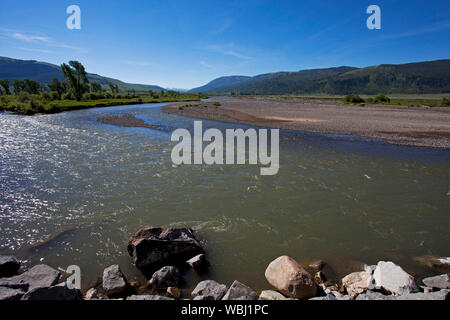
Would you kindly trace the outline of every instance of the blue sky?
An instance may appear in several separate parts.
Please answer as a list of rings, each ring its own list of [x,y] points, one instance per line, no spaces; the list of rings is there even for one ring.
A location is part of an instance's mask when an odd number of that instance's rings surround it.
[[[253,75],[270,72],[339,66],[344,65],[360,67],[385,63],[401,63],[450,58],[450,0],[408,0],[335,1],[329,0],[314,1],[214,0],[154,1],[144,0],[110,1],[102,0],[88,1],[42,0],[36,1],[2,0],[0,15],[0,55],[20,59],[34,59],[58,64],[74,59],[81,61],[88,71],[134,83],[156,84],[172,88],[190,88],[202,85],[217,77],[227,75]],[[366,26],[366,8],[373,3],[381,7],[382,30],[368,30]],[[81,7],[81,30],[69,30],[66,26],[66,8],[73,3]]]

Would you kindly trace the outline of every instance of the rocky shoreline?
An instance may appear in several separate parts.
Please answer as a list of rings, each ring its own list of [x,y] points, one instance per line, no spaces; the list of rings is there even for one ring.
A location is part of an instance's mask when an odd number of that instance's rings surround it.
[[[272,288],[259,293],[236,279],[229,287],[212,280],[200,281],[188,297],[183,297],[180,288],[184,270],[189,269],[201,275],[209,268],[205,250],[191,228],[144,228],[135,233],[129,240],[127,249],[134,265],[146,275],[148,282],[144,284],[129,282],[118,265],[108,266],[103,272],[101,284],[88,290],[83,295],[80,289],[74,288],[66,281],[68,274],[43,264],[37,265],[19,274],[22,262],[11,256],[0,256],[0,300],[175,300],[179,299],[204,300],[450,300],[450,273],[425,278],[419,281],[391,261],[380,261],[375,265],[364,265],[360,271],[351,273],[340,279],[333,279],[333,270],[325,261],[319,261],[303,266],[289,256],[281,256],[268,264],[265,274],[268,283]],[[431,266],[450,267],[450,258],[442,258],[428,257],[424,262]],[[315,273],[307,272],[306,267]]]

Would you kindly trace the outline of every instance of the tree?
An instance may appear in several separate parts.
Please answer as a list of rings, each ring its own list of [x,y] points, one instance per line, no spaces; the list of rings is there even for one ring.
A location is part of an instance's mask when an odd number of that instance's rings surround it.
[[[102,87],[101,84],[100,84],[96,82],[91,82],[91,92],[100,92],[102,91]]]
[[[110,83],[109,82],[109,86],[111,90],[111,91],[113,94],[117,94],[119,93],[119,89],[118,85],[114,85]]]
[[[2,89],[3,87],[3,92],[5,95],[9,95],[11,94],[9,80],[7,79],[2,79],[4,80],[0,80],[0,85]]]
[[[88,92],[89,86],[89,81],[87,78],[87,74],[84,67],[80,62],[76,61],[69,61],[69,65],[65,64],[65,63],[61,65],[61,70],[65,77],[74,96],[77,101],[80,101],[84,93]]]
[[[39,94],[42,89],[43,89],[42,87],[37,81],[29,79],[24,79],[23,82],[23,90],[29,93],[30,94]]]
[[[23,81],[18,79],[14,79],[13,82],[14,93],[17,95],[18,94],[22,91],[24,91],[24,83]]]
[[[66,90],[64,83],[60,82],[56,77],[52,79],[52,81],[48,86],[51,91],[57,92],[58,96],[58,100],[61,100],[62,94],[63,94],[67,91]]]

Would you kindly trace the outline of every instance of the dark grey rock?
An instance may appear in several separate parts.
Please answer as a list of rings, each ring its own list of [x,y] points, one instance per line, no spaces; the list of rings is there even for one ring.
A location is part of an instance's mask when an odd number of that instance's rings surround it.
[[[174,299],[162,296],[156,295],[133,295],[129,297],[125,300],[174,300]]]
[[[128,283],[126,278],[121,271],[119,265],[113,265],[103,270],[102,285],[105,292],[108,296],[116,296],[121,294],[125,292],[128,287]]]
[[[238,281],[234,281],[233,283],[222,299],[223,300],[236,300],[241,297],[246,297],[245,301],[246,300],[258,300],[259,296],[258,295],[254,290]]]
[[[335,296],[332,294],[327,294],[326,296],[320,297],[316,297],[308,299],[309,300],[337,300]]]
[[[213,280],[206,280],[199,282],[193,291],[192,290],[191,297],[195,300],[220,300],[224,296],[227,291],[226,285],[220,284]]]
[[[422,281],[426,286],[431,288],[446,289],[450,289],[450,274],[444,274],[439,276],[429,277],[422,280]]]
[[[191,267],[191,268],[198,272],[202,272],[206,270],[208,265],[208,262],[206,258],[205,254],[200,254],[192,258],[185,262]]]
[[[20,267],[20,261],[15,258],[16,257],[10,256],[0,256],[0,278],[6,277],[10,277],[16,275]]]
[[[8,278],[4,278],[0,279],[0,286],[3,286],[13,288],[24,288],[24,285],[28,284],[28,291],[40,287],[48,287],[52,286],[57,283],[60,276],[60,272],[47,265],[41,264],[33,267],[27,271],[19,275]]]
[[[395,297],[390,295],[384,295],[378,292],[368,291],[366,292],[358,295],[355,300],[395,300]]]
[[[180,281],[180,273],[179,269],[173,266],[166,266],[155,272],[149,282],[149,286],[150,286],[154,288],[165,288],[174,286],[177,287]]]
[[[43,300],[52,301],[61,300],[68,301],[79,300],[83,300],[82,294],[80,290],[75,288],[69,289],[64,282],[55,286],[47,287],[41,287],[35,288],[29,291],[24,295],[23,294],[22,300],[32,300],[45,301]]]
[[[183,263],[192,257],[199,254],[203,253],[203,249],[190,228],[147,228],[140,230],[130,238],[129,243],[127,248],[129,253],[133,260],[133,263],[139,268],[149,268],[166,264],[177,263]]]
[[[426,293],[415,293],[403,295],[396,297],[395,296],[395,300],[450,300],[450,291],[448,290],[443,290],[439,291]]]
[[[15,289],[4,287],[0,287],[0,301],[20,300],[20,299],[25,293],[24,291],[19,289]]]

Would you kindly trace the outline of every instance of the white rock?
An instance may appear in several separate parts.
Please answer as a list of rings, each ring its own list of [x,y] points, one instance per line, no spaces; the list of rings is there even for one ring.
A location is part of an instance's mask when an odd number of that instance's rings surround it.
[[[403,270],[401,267],[391,262],[379,261],[373,275],[375,281],[375,285],[377,289],[383,289],[391,293],[396,295],[400,295],[417,292],[420,290],[414,278]]]
[[[373,282],[372,272],[363,271],[361,272],[354,272],[348,275],[342,279],[342,284],[346,289],[348,294],[352,297],[356,297],[356,296],[365,292],[373,287],[372,280]]]
[[[267,300],[293,300],[293,299],[285,297],[280,293],[276,291],[270,290],[263,290],[260,295],[260,299]]]

